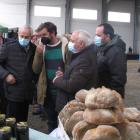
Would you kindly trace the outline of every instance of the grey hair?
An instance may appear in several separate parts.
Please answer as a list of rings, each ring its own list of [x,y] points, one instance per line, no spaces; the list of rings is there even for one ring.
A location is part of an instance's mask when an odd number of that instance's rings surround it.
[[[84,41],[85,45],[86,46],[87,46],[91,45],[92,41],[89,33],[85,31],[81,30],[77,30],[79,31],[75,31],[74,33],[78,33],[77,40],[78,42],[83,41]]]
[[[23,25],[23,26],[19,28],[19,32],[20,34],[20,30],[24,28],[27,28],[31,30],[31,37],[33,34],[33,29],[29,26],[31,25]]]

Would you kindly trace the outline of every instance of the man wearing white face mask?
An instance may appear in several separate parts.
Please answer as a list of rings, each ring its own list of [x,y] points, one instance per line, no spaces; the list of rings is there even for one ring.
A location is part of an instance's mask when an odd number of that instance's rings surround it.
[[[99,25],[96,29],[95,36],[96,34],[94,42],[98,47],[98,54],[97,58],[98,64],[98,87],[104,86],[113,90],[115,90],[120,93],[123,98],[124,98],[126,78],[126,74],[127,70],[126,61],[127,61],[125,53],[126,48],[126,44],[124,43],[119,35],[115,34],[114,35],[114,30],[111,25],[110,25],[106,23]]]
[[[53,80],[54,86],[58,88],[57,93],[56,109],[59,113],[63,108],[69,101],[76,99],[75,98],[75,93],[82,89],[86,89],[88,90],[92,87],[96,88],[97,86],[97,60],[95,55],[93,52],[91,45],[92,42],[91,41],[90,35],[85,31],[75,31],[72,35],[70,41],[68,45],[69,50],[73,53],[71,61],[68,67],[64,73],[64,75],[60,67],[58,72],[56,72],[56,76]]]
[[[35,88],[35,83],[38,79],[38,75],[34,74],[34,73],[32,69],[32,65],[35,53],[36,47],[35,45],[30,42],[32,34],[32,30],[30,26],[25,25],[19,29],[19,31],[18,35],[19,39],[15,41],[4,44],[1,49],[0,59],[0,78],[5,80],[4,81],[4,85],[5,95],[8,100],[9,106],[9,117],[15,117],[17,122],[23,121],[27,121],[28,114],[29,100],[33,93]],[[1,65],[2,64],[4,64],[4,67]]]

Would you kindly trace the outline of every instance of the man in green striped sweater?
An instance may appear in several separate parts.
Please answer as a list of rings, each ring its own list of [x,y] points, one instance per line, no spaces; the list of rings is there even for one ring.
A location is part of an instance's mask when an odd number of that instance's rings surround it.
[[[67,39],[63,37],[57,36],[57,28],[53,23],[49,22],[44,22],[46,23],[42,23],[38,28],[39,31],[41,36],[42,36],[41,41],[41,42],[37,47],[37,48],[34,60],[33,67],[34,72],[40,74],[38,85],[38,100],[37,100],[39,104],[44,104],[44,109],[48,116],[48,122],[47,122],[49,133],[53,131],[56,127],[57,129],[57,118],[58,114],[55,109],[56,107],[56,103],[57,89],[53,84],[52,82],[54,78],[57,71],[58,71],[58,67],[61,67],[61,69],[63,72],[69,63],[71,57],[71,53],[68,49],[67,45],[68,43]]]

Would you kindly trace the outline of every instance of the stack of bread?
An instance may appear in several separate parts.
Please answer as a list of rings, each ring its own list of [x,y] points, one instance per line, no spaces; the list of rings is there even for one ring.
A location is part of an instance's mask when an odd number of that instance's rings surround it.
[[[63,109],[60,113],[59,116],[65,130],[70,137],[73,137],[73,140],[140,140],[140,127],[139,123],[131,122],[128,121],[126,117],[125,113],[122,112],[126,109],[124,109],[122,104],[123,100],[120,95],[120,94],[113,90],[108,89],[104,87],[101,87],[103,88],[92,89],[88,91],[83,89],[77,92],[75,96],[76,100],[70,101]],[[134,120],[139,120],[139,115],[136,115],[136,113],[133,113],[136,119]]]

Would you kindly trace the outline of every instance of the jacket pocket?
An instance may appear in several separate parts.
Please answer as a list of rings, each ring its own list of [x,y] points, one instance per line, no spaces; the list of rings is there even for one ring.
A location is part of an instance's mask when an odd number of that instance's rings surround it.
[[[104,56],[99,56],[98,59],[98,61],[103,62],[103,63],[108,59]]]

